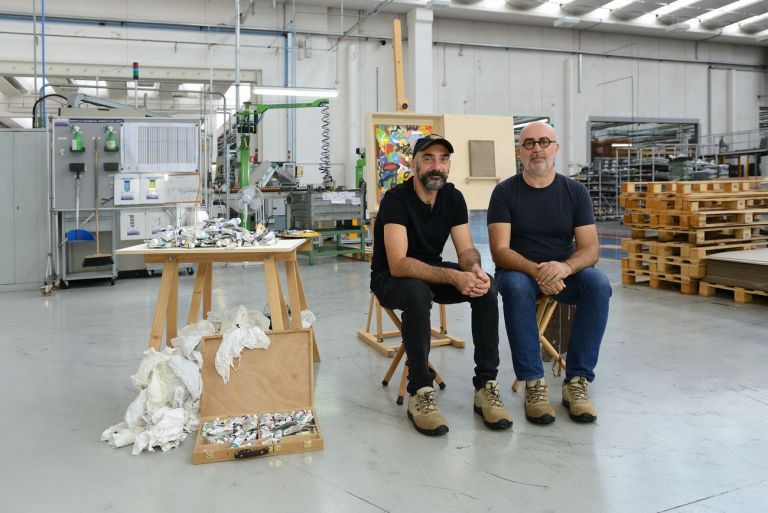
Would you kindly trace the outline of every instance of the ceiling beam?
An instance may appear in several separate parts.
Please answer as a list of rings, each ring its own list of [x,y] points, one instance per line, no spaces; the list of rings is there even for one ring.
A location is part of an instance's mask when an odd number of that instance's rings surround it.
[[[112,79],[132,80],[132,69],[130,65],[122,67],[116,67],[112,65],[85,64],[79,63],[55,63],[47,62],[46,67],[46,77],[62,77]],[[207,82],[211,75],[211,70],[207,68],[193,68],[175,67],[141,66],[141,80],[164,80],[197,81]],[[34,74],[33,63],[20,61],[0,61],[0,75],[21,76],[30,76]],[[222,81],[234,82],[235,74],[234,69],[214,69],[212,73],[214,82]],[[241,82],[256,82],[258,70],[241,70]]]

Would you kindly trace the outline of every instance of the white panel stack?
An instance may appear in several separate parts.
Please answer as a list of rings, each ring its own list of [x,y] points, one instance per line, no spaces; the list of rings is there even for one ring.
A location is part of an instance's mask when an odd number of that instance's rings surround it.
[[[199,130],[198,125],[189,123],[125,123],[121,132],[121,142],[122,146],[121,161],[122,171],[128,173],[193,173],[199,170]]]

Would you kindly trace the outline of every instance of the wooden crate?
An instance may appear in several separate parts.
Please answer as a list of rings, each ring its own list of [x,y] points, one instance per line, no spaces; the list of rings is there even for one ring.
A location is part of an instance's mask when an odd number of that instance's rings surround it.
[[[235,361],[236,369],[232,369],[229,382],[225,384],[215,369],[215,356],[222,340],[221,336],[205,337],[202,343],[203,363],[202,375],[203,385],[201,400],[201,428],[198,432],[193,453],[193,464],[220,462],[282,454],[322,450],[323,444],[317,412],[313,405],[313,366],[311,334],[309,330],[269,332],[270,344],[268,349],[247,349],[242,352],[240,359]],[[239,416],[272,412],[282,412],[312,409],[318,431],[308,435],[293,435],[284,437],[280,443],[269,445],[256,444],[246,447],[233,448],[228,444],[208,444],[201,435],[203,424],[217,417]]]

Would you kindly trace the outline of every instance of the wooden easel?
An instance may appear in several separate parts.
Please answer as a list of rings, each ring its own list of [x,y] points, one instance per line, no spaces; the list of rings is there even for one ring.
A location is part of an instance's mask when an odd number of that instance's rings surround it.
[[[359,338],[384,356],[393,357],[400,347],[399,343],[386,344],[385,339],[402,336],[399,327],[399,320],[395,325],[395,330],[384,331],[382,319],[382,308],[375,294],[371,293],[370,298],[366,329],[358,330],[357,334]],[[440,318],[440,327],[431,327],[431,336],[432,334],[431,347],[450,345],[459,348],[463,348],[465,344],[464,340],[449,334],[447,330],[446,314],[445,305],[439,304]],[[376,332],[371,332],[371,325],[374,309],[376,312]]]
[[[365,329],[358,330],[357,334],[360,339],[385,356],[393,357],[400,347],[400,344],[385,344],[385,338],[400,337],[399,320],[395,322],[396,316],[392,319],[395,325],[395,330],[385,331],[382,326],[382,308],[375,295],[371,292],[367,321]],[[408,101],[405,96],[404,77],[402,63],[403,58],[402,53],[401,28],[400,21],[396,18],[393,22],[393,49],[396,108],[396,112],[408,112]],[[464,341],[447,333],[445,305],[439,304],[440,316],[440,326],[431,330],[432,336],[431,347],[450,345],[459,348],[464,348]],[[371,332],[371,324],[374,308],[376,312],[376,333]],[[375,213],[370,220],[372,232],[375,221]]]

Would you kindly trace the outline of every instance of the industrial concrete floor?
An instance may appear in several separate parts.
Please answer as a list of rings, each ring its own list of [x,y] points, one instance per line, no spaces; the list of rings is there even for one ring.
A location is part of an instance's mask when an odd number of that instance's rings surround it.
[[[395,405],[395,387],[383,388],[380,381],[390,361],[356,339],[356,330],[364,325],[368,304],[368,265],[343,258],[324,260],[310,267],[302,256],[301,268],[310,306],[318,318],[315,326],[322,360],[316,367],[316,408],[325,440],[324,451],[198,466],[190,464],[194,438],[188,438],[177,450],[132,456],[129,448],[114,450],[98,440],[103,429],[119,421],[136,393],[128,383],[145,350],[159,279],[120,279],[114,287],[98,283],[62,290],[45,299],[36,291],[0,293],[0,317],[3,329],[0,357],[3,423],[0,493],[3,512],[214,512],[247,511],[308,512],[526,511],[533,512],[763,512],[768,508],[768,418],[766,304],[736,305],[731,299],[690,297],[675,292],[620,285],[620,262],[603,259],[599,265],[615,284],[609,323],[592,392],[600,416],[594,425],[573,423],[560,405],[559,379],[549,376],[550,394],[557,411],[557,422],[543,427],[525,422],[521,395],[509,391],[514,378],[502,322],[500,379],[504,399],[515,417],[512,431],[489,432],[472,409],[472,354],[468,306],[448,306],[449,331],[469,341],[465,349],[435,348],[431,357],[449,385],[437,398],[450,423],[449,435],[432,439],[417,433],[406,418],[405,407]],[[244,303],[254,309],[265,306],[260,265],[215,269],[214,306],[218,311]],[[180,305],[188,304],[194,277],[180,277]],[[487,270],[493,269],[481,234],[477,236]]]

